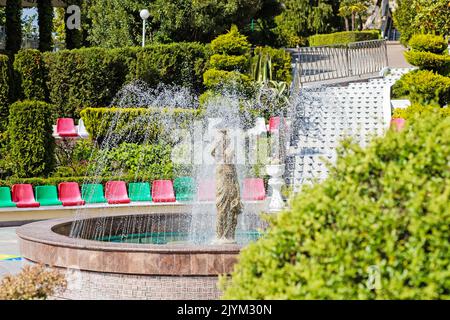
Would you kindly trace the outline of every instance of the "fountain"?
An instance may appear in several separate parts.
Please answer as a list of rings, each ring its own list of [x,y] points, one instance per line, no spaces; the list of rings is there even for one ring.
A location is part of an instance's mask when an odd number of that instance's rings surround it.
[[[241,201],[240,183],[246,174],[247,167],[236,160],[239,149],[243,144],[235,141],[242,134],[233,132],[244,128],[238,120],[239,101],[232,96],[226,97],[207,108],[206,118],[213,116],[219,120],[202,126],[213,130],[215,138],[207,149],[214,160],[212,164],[197,165],[197,180],[215,178],[215,200],[156,204],[141,207],[125,206],[108,206],[94,211],[88,206],[78,209],[75,218],[42,221],[26,225],[18,229],[22,256],[29,261],[66,271],[70,275],[69,288],[56,298],[71,299],[216,299],[220,297],[217,281],[220,274],[230,274],[242,247],[260,236],[267,224],[259,218],[259,213],[267,211],[267,201]],[[129,137],[132,133],[122,132],[119,136],[114,128],[110,128],[110,135],[104,139],[103,144],[114,145],[125,137]],[[171,118],[164,122],[166,132],[173,133],[178,125]],[[93,169],[92,177],[102,169],[103,159],[96,159],[97,167]],[[135,98],[120,96],[119,100],[136,102]],[[164,90],[164,107],[170,99],[168,92]],[[150,105],[155,105],[156,98],[152,95]],[[139,96],[141,91],[131,88]],[[178,97],[176,101],[184,101]]]

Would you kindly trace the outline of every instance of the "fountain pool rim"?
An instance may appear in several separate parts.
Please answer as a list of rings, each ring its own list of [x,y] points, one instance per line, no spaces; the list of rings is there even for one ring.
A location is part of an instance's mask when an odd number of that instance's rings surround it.
[[[17,229],[17,234],[19,238],[21,253],[26,260],[36,263],[44,264],[51,267],[109,273],[148,275],[194,276],[208,276],[231,273],[239,253],[243,246],[236,244],[217,245],[181,244],[140,244],[96,241],[69,237],[63,234],[76,219],[72,218],[41,221],[28,224]],[[100,217],[93,217],[87,219],[96,219]]]

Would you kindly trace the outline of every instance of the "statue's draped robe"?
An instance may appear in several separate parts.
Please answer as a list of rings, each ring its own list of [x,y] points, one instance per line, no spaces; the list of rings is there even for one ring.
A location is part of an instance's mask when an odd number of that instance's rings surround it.
[[[230,145],[230,141],[226,130],[219,130],[219,138],[211,154],[216,158],[216,207],[217,211],[216,234],[216,239],[232,241],[235,239],[235,234],[238,216],[242,211],[242,205],[240,195],[240,190],[236,168],[234,162],[234,150]]]

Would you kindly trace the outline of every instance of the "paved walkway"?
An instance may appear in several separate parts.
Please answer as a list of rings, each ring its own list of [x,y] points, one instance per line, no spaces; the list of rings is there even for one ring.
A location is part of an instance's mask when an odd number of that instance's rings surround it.
[[[4,276],[8,274],[14,274],[20,271],[23,266],[23,262],[20,256],[20,252],[18,240],[16,233],[16,228],[0,228],[0,279]]]
[[[406,51],[406,48],[397,41],[388,41],[387,43],[388,65],[389,67],[394,68],[406,68],[413,67],[409,64],[408,64],[404,57],[404,51]]]

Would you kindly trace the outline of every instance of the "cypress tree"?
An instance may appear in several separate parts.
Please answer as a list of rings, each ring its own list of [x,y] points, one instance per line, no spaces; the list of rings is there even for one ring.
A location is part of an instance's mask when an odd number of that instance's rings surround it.
[[[53,43],[52,37],[53,23],[53,9],[51,0],[38,0],[37,6],[38,8],[39,33],[39,51],[52,51]]]
[[[6,9],[5,7],[6,23],[5,25],[6,29],[6,44],[5,49],[12,55],[16,53],[20,50],[22,42],[22,29],[21,22],[22,4],[22,0],[6,0]]]

